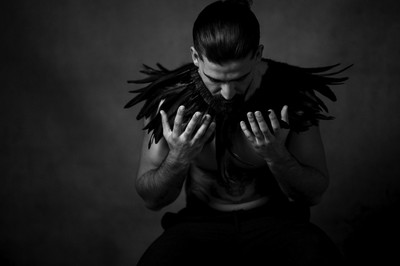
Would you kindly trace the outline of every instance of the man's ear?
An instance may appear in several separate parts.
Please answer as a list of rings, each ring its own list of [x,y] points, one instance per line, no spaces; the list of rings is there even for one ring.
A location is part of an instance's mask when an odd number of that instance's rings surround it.
[[[191,52],[192,60],[194,64],[194,65],[198,67],[199,66],[199,62],[200,58],[198,53],[194,47],[193,46],[190,48]]]
[[[256,60],[259,61],[263,58],[262,57],[264,47],[263,45],[259,45],[256,52],[255,57]]]

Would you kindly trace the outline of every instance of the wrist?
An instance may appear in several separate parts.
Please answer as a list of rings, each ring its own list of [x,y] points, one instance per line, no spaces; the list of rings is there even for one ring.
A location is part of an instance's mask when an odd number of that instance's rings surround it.
[[[297,160],[286,150],[287,151],[283,153],[276,157],[272,160],[267,160],[267,164],[269,168],[272,172],[273,173],[277,175],[285,175],[290,172],[297,171],[299,165]]]
[[[279,152],[277,152],[275,156],[270,158],[265,158],[265,160],[270,167],[273,166],[279,165],[282,166],[286,165],[292,161],[293,159],[292,155],[286,150],[288,149],[284,149]]]
[[[174,167],[180,168],[184,168],[190,165],[191,161],[184,157],[171,151],[170,151],[167,156],[165,160],[166,160],[168,164],[172,165]]]

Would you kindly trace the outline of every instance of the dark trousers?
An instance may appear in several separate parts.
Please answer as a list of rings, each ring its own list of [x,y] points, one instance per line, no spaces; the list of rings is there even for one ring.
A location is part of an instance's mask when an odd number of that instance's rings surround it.
[[[309,208],[288,202],[276,204],[271,202],[261,207],[255,209],[244,211],[223,212],[214,210],[199,202],[190,204],[178,213],[166,213],[162,219],[163,233],[147,250],[139,262],[138,266],[149,265],[280,265],[343,265],[342,256],[334,244],[322,230],[309,222]]]

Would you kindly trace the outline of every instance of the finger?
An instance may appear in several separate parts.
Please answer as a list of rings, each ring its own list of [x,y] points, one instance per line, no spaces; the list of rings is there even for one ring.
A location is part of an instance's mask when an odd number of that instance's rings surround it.
[[[250,112],[247,114],[248,120],[250,124],[251,129],[256,139],[262,141],[260,140],[264,140],[264,136],[260,130],[260,129],[257,122],[254,117],[254,114],[251,112]]]
[[[288,106],[286,105],[284,105],[281,111],[281,118],[284,122],[289,123],[288,114]]]
[[[254,114],[256,114],[256,118],[258,122],[259,127],[261,131],[264,136],[264,138],[269,139],[273,136],[272,135],[268,126],[265,120],[260,111],[258,111]]]
[[[202,141],[204,143],[209,140],[209,139],[214,132],[215,128],[216,128],[216,124],[215,122],[211,122],[205,133],[203,138]]]
[[[210,124],[211,120],[211,116],[207,114],[203,117],[203,121],[200,127],[196,133],[193,139],[193,141],[197,141],[199,139],[204,135],[208,128]]]
[[[271,108],[269,111],[269,120],[270,118],[272,128],[274,133],[278,132],[280,129],[280,124],[278,119],[275,113]]]
[[[177,113],[175,117],[173,129],[173,133],[177,136],[179,136],[181,134],[182,130],[182,124],[183,116],[185,109],[185,107],[183,105],[178,108]]]
[[[171,130],[168,120],[166,113],[162,110],[160,110],[161,117],[162,121],[163,132],[164,136],[171,131]]]
[[[254,136],[247,127],[246,123],[243,121],[241,121],[240,124],[242,130],[247,139],[251,142],[254,142],[255,140]]]
[[[200,112],[196,112],[192,117],[191,119],[186,127],[185,131],[182,133],[187,137],[191,136],[193,133],[199,120],[200,120],[201,114]]]
[[[289,123],[288,106],[286,105],[284,106],[283,107],[281,111],[281,128],[287,129],[291,128],[289,127]]]

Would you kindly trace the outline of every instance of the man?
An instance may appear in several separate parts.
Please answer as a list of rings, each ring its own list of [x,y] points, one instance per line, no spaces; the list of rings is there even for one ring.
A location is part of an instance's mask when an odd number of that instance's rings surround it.
[[[192,63],[171,72],[159,65],[160,71],[146,66],[147,79],[134,82],[151,83],[146,88],[134,92],[140,94],[125,107],[146,101],[137,118],[145,117],[145,134],[136,184],[137,191],[149,209],[159,210],[175,201],[185,187],[188,205],[177,214],[168,213],[163,217],[162,224],[165,231],[149,248],[140,260],[139,265],[224,265],[262,265],[272,263],[283,265],[339,265],[341,260],[340,254],[331,241],[319,228],[309,222],[309,207],[318,203],[328,186],[329,180],[323,145],[318,127],[318,119],[330,119],[319,112],[326,107],[314,94],[315,89],[334,101],[334,95],[326,85],[338,84],[346,79],[314,74],[334,67],[309,69],[299,68],[262,58],[263,46],[259,44],[259,24],[247,1],[230,1],[213,2],[200,13],[194,25],[193,34],[194,45],[191,49]]]

